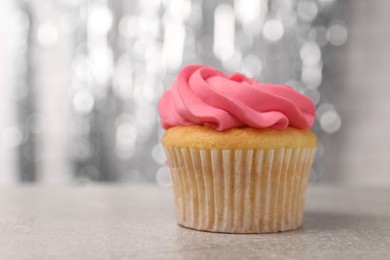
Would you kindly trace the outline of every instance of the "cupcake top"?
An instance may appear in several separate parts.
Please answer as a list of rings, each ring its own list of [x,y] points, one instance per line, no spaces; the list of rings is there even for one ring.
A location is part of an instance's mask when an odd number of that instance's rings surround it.
[[[313,125],[315,118],[315,106],[311,99],[296,91],[288,85],[265,83],[258,83],[255,79],[249,78],[239,73],[235,73],[229,76],[211,67],[199,65],[190,65],[183,68],[178,74],[170,89],[160,98],[159,109],[162,125],[166,129],[177,126],[201,125],[211,127],[219,131],[241,127],[285,129],[291,127],[302,129],[308,129]]]

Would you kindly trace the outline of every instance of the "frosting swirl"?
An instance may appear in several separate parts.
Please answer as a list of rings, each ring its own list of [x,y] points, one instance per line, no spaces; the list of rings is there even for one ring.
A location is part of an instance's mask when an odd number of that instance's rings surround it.
[[[202,125],[212,127],[219,131],[246,126],[257,128],[267,128],[284,129],[289,126],[302,129],[310,128],[314,124],[315,114],[315,105],[309,98],[286,85],[266,83],[258,83],[255,79],[249,78],[239,73],[235,73],[229,76],[211,67],[199,65],[190,65],[183,68],[178,74],[170,89],[161,97],[158,107],[162,125],[166,129],[179,125]]]

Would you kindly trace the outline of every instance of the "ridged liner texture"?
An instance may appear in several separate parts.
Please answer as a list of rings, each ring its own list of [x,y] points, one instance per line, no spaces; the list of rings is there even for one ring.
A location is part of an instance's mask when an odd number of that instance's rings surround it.
[[[198,230],[231,233],[263,233],[283,231],[295,229],[302,225],[306,189],[316,148],[247,149],[243,150],[193,149],[185,147],[165,147],[172,180],[175,198],[177,221],[179,225]]]

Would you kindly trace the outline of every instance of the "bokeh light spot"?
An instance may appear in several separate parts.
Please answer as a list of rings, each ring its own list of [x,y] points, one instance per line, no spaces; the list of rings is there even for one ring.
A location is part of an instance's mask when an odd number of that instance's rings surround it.
[[[280,41],[284,34],[284,28],[282,22],[278,20],[274,19],[269,19],[271,20],[266,21],[263,28],[263,35],[265,39],[271,42],[275,42]]]
[[[157,170],[155,178],[158,185],[163,188],[169,188],[173,185],[172,184],[168,166],[162,166]]]
[[[340,24],[334,24],[328,29],[327,36],[328,40],[332,45],[339,46],[344,44],[347,40],[348,36],[348,32],[345,26],[344,26]]]

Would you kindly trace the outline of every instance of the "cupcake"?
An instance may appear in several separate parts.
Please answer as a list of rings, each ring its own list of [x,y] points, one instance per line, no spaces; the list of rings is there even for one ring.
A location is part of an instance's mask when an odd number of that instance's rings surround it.
[[[170,89],[160,98],[159,111],[162,125],[166,130],[162,139],[172,180],[175,200],[177,221],[179,225],[192,229],[215,232],[238,233],[263,233],[284,231],[295,229],[302,225],[306,189],[316,148],[316,136],[310,129],[315,119],[315,106],[309,98],[297,92],[287,85],[262,83],[238,73],[229,76],[213,68],[200,65],[191,65],[181,69]]]

